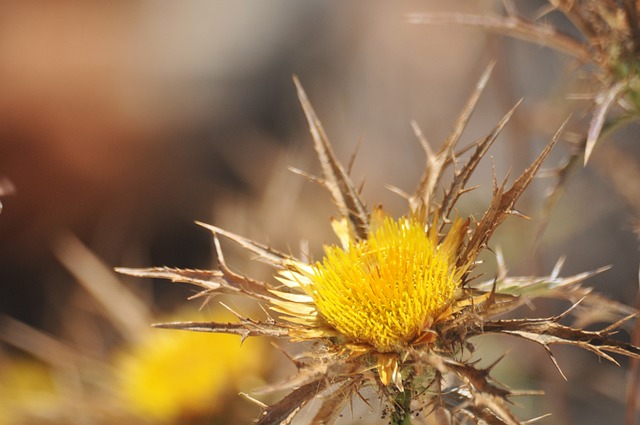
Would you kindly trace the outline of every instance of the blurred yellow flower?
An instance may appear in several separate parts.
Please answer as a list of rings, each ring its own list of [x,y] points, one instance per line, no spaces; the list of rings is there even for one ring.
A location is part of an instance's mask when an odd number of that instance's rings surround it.
[[[116,360],[116,367],[120,373],[120,392],[127,409],[141,416],[169,423],[181,417],[210,413],[221,407],[221,399],[228,395],[235,395],[247,385],[254,386],[258,376],[265,366],[264,340],[254,339],[241,343],[237,337],[219,334],[207,335],[189,332],[167,332],[159,329],[150,331],[139,344],[120,354]]]
[[[61,401],[56,394],[54,383],[49,369],[39,362],[25,359],[12,359],[0,367],[0,421],[0,425],[12,425],[23,424],[26,416],[35,417],[39,415],[46,416],[46,412],[57,409]]]

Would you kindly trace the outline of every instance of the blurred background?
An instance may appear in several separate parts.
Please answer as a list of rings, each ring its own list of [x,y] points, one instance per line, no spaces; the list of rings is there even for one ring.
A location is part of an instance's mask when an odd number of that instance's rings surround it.
[[[294,253],[303,239],[318,258],[324,243],[334,243],[328,218],[336,213],[326,192],[286,169],[290,166],[316,173],[320,172],[290,76],[298,74],[340,158],[346,161],[362,141],[352,174],[356,181],[366,180],[363,197],[369,205],[382,204],[396,216],[406,213],[406,201],[384,188],[388,184],[412,192],[424,168],[424,154],[409,125],[415,119],[433,146],[439,146],[483,70],[495,58],[497,67],[463,139],[463,146],[486,134],[521,97],[524,101],[472,181],[482,186],[462,199],[460,213],[481,216],[490,198],[492,165],[498,177],[521,174],[571,112],[570,131],[585,133],[590,103],[568,99],[568,95],[588,91],[573,60],[550,49],[466,27],[412,25],[405,19],[408,13],[435,12],[501,14],[502,2],[486,0],[368,2],[364,1],[187,1],[174,3],[141,1],[128,2],[1,2],[0,16],[0,176],[13,184],[16,193],[3,197],[0,218],[0,424],[45,424],[174,423],[189,424],[248,423],[260,409],[236,394],[285,377],[295,369],[267,341],[239,343],[238,337],[174,337],[171,331],[150,329],[150,322],[196,318],[210,321],[223,315],[215,302],[201,308],[190,287],[113,275],[113,266],[211,268],[214,263],[210,233],[194,224],[196,219]],[[588,282],[610,298],[634,306],[639,282],[635,229],[638,209],[630,195],[638,190],[638,128],[628,127],[596,150],[592,162],[572,175],[539,244],[531,251],[551,179],[538,179],[517,207],[532,220],[510,219],[495,236],[491,247],[502,246],[511,275],[548,274],[559,257],[566,256],[564,276],[611,264],[614,268]],[[516,412],[525,420],[551,411],[553,424],[623,423],[628,362],[620,358],[621,368],[599,362],[593,355],[562,347],[553,350],[569,381],[565,383],[542,350],[498,337],[479,341],[480,356],[489,362],[510,351],[495,372],[501,382],[515,389],[543,389],[548,395],[516,400]],[[227,246],[230,266],[256,278],[269,279],[269,272],[239,250]],[[560,144],[545,165],[551,169],[567,157],[571,146]],[[516,1],[521,13],[532,13],[546,2]],[[534,315],[552,314],[567,305],[540,305]],[[546,17],[555,26],[572,31],[561,15]],[[229,301],[245,315],[257,311],[255,306]],[[344,423],[371,419],[358,411]],[[489,278],[496,261],[487,256]]]

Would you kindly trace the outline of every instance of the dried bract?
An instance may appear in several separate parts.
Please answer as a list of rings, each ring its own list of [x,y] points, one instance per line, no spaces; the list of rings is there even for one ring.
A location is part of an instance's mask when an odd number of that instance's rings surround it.
[[[254,298],[270,311],[269,318],[260,321],[238,315],[236,323],[188,322],[161,324],[157,327],[253,336],[265,336],[312,343],[308,351],[292,359],[299,372],[288,381],[270,389],[291,391],[282,400],[264,409],[257,424],[288,424],[313,398],[322,401],[309,424],[324,424],[333,422],[346,404],[366,387],[372,387],[387,404],[386,412],[392,424],[409,424],[416,413],[435,416],[442,423],[521,424],[509,408],[509,398],[523,393],[506,389],[491,379],[491,368],[480,369],[468,357],[472,337],[494,332],[519,337],[540,344],[551,356],[550,344],[572,344],[614,362],[609,352],[640,358],[640,349],[609,337],[621,321],[600,331],[586,331],[559,323],[564,315],[538,319],[495,319],[498,315],[509,312],[535,297],[558,297],[582,302],[564,314],[599,305],[587,301],[593,294],[581,284],[591,273],[564,278],[558,277],[559,268],[547,277],[508,277],[502,268],[493,282],[478,282],[473,272],[482,253],[497,228],[509,215],[521,216],[514,207],[558,139],[561,128],[535,160],[512,184],[494,182],[492,199],[480,219],[456,216],[455,204],[468,189],[468,180],[514,111],[510,111],[487,136],[479,140],[468,154],[458,151],[457,144],[491,71],[491,66],[478,83],[443,146],[436,152],[421,138],[427,156],[425,170],[414,194],[408,196],[408,214],[394,219],[380,207],[367,208],[351,180],[346,168],[337,160],[325,132],[298,80],[294,79],[324,176],[311,178],[329,191],[340,215],[331,223],[342,245],[325,247],[324,259],[310,263],[217,227],[201,224],[212,232],[220,268],[214,271],[184,270],[163,268],[118,270],[123,273],[189,283],[201,287],[203,297],[221,293]],[[219,238],[233,241],[276,269],[273,281],[261,282],[232,271],[226,264]],[[442,191],[443,176],[451,170],[450,183]],[[624,310],[612,304],[607,311],[617,316]],[[465,154],[467,161],[457,162]]]

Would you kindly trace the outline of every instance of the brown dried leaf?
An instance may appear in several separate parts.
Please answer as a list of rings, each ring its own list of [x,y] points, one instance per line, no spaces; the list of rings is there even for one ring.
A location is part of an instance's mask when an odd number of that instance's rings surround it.
[[[255,394],[263,394],[284,391],[290,391],[323,378],[327,378],[329,374],[335,375],[335,371],[330,369],[339,365],[338,363],[321,360],[316,352],[311,355],[314,357],[298,358],[291,358],[287,352],[281,351],[298,369],[297,373],[278,383],[267,385],[253,391]]]
[[[228,283],[224,280],[222,271],[212,270],[182,269],[165,267],[137,268],[129,268],[119,267],[114,269],[119,273],[136,277],[149,278],[157,278],[170,280],[174,282],[194,284],[207,290],[216,290],[228,286]],[[235,290],[236,288],[231,287],[230,290]]]
[[[291,260],[291,256],[280,252],[266,245],[258,243],[250,239],[225,230],[215,226],[200,222],[195,223],[211,231],[215,235],[221,235],[234,242],[240,245],[244,248],[258,255],[258,259],[272,265],[283,267]]]
[[[213,270],[182,269],[165,267],[153,267],[151,268],[116,268],[115,270],[119,273],[137,277],[165,279],[170,280],[173,282],[193,284],[205,289],[196,296],[208,295],[212,293],[220,293],[235,294],[242,293],[257,299],[264,300],[270,300],[275,297],[269,292],[266,284],[262,282],[256,281],[227,271]]]
[[[640,358],[640,348],[628,343],[615,340],[609,337],[612,331],[617,328],[625,321],[635,316],[628,317],[600,331],[589,331],[573,328],[560,324],[559,320],[567,315],[571,309],[561,315],[542,319],[522,319],[500,320],[485,322],[481,333],[499,333],[517,336],[542,345],[556,363],[549,349],[551,344],[564,344],[571,345],[594,352],[598,356],[617,364],[616,360],[607,353],[615,353],[634,358]]]
[[[601,267],[595,270],[581,273],[565,277],[559,277],[560,267],[560,262],[549,276],[524,276],[504,277],[494,280],[477,283],[473,283],[471,287],[478,290],[488,292],[495,289],[496,293],[516,296],[529,297],[561,297],[565,299],[576,298],[574,302],[592,292],[590,288],[586,288],[582,291],[578,291],[584,281],[611,268],[610,266]]]
[[[584,281],[609,269],[610,266],[601,267],[595,270],[564,277],[559,277],[562,261],[558,261],[551,275],[538,277],[532,276],[500,277],[494,280],[471,284],[470,288],[474,290],[488,292],[495,290],[497,294],[513,295],[518,302],[512,304],[510,309],[514,309],[532,298],[552,298],[565,300],[575,303],[580,302],[571,311],[575,319],[573,325],[580,328],[599,322],[614,322],[624,317],[638,313],[636,309],[625,304],[611,300],[604,296],[593,291],[593,289],[582,285]],[[492,317],[492,313],[483,310],[483,316]],[[508,310],[502,309],[497,313],[502,313]]]
[[[257,425],[286,425],[290,424],[293,418],[306,404],[320,393],[325,390],[328,385],[328,381],[322,378],[304,385],[290,393],[278,402],[266,408],[257,422]]]
[[[535,161],[523,173],[513,184],[509,190],[504,191],[505,183],[500,186],[495,186],[492,200],[489,207],[478,224],[470,240],[459,259],[457,264],[460,266],[468,263],[477,257],[479,251],[485,246],[495,230],[506,218],[509,214],[513,214],[515,204],[530,183],[540,167],[542,163],[546,158],[557,141],[567,122],[566,120]]]
[[[497,362],[484,369],[477,369],[471,364],[459,362],[453,359],[437,355],[433,352],[421,354],[422,359],[443,374],[452,373],[462,381],[463,385],[460,399],[461,403],[457,408],[472,411],[472,417],[481,419],[488,424],[505,425],[520,425],[520,421],[514,417],[506,405],[508,397],[513,394],[508,390],[498,387],[491,382],[490,373]],[[464,401],[465,396],[469,401]],[[451,409],[455,412],[456,408]]]
[[[449,189],[445,194],[442,203],[441,208],[444,218],[448,216],[460,196],[465,190],[465,186],[468,180],[478,165],[500,133],[520,103],[519,101],[502,119],[490,134],[477,143],[476,148],[474,152],[459,172],[457,172]]]
[[[476,414],[489,425],[521,425],[521,422],[511,413],[510,409],[506,406],[505,399],[482,393],[475,393],[472,395]]]
[[[153,327],[157,328],[185,330],[199,332],[222,333],[240,335],[243,340],[250,336],[261,336],[284,337],[289,336],[289,329],[272,322],[261,322],[248,319],[243,319],[237,323],[205,322],[198,322],[194,321],[186,322],[173,322],[154,324]]]
[[[258,255],[260,259],[272,265],[284,267],[292,261],[290,257],[271,248],[248,239],[214,226],[198,222],[197,223],[213,232],[215,249],[217,254],[220,270],[202,270],[159,267],[135,269],[131,268],[116,268],[116,272],[138,277],[167,279],[174,282],[189,283],[205,289],[192,298],[211,295],[217,293],[237,294],[241,293],[256,299],[264,301],[270,301],[277,298],[270,292],[268,283],[255,280],[238,274],[232,271],[226,264],[219,240],[217,235],[221,235],[237,243],[246,249]]]
[[[496,386],[489,382],[491,369],[496,364],[484,369],[476,369],[473,365],[459,362],[449,359],[444,359],[444,363],[447,370],[454,373],[472,386],[474,392],[483,393],[496,398],[505,399],[512,393],[510,391]]]
[[[332,389],[330,394],[327,395],[324,399],[320,408],[309,425],[331,425],[339,417],[344,407],[358,389],[361,384],[361,377],[357,376],[350,379],[338,387]]]
[[[341,216],[348,218],[354,229],[355,234],[359,240],[367,239],[369,227],[368,218],[368,211],[360,199],[353,183],[341,163],[337,160],[324,129],[313,108],[298,78],[294,75],[293,80],[296,87],[299,99],[305,114],[322,169],[324,176],[322,183],[330,192],[334,202],[338,208]]]
[[[449,388],[441,395],[445,401],[445,407],[441,407],[439,412],[437,410],[433,413],[440,413],[441,417],[436,423],[437,425],[466,424],[473,423],[479,425],[504,425],[513,424],[513,422],[506,422],[494,413],[494,409],[503,411],[506,407],[488,406],[490,397],[481,395],[474,401],[469,390],[466,386],[461,386],[456,388]],[[451,415],[452,413],[457,420],[453,423],[446,415]],[[522,423],[515,421],[516,425]]]

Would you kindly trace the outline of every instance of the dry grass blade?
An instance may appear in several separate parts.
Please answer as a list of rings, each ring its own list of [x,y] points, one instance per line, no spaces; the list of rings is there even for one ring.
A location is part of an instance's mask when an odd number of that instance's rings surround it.
[[[69,346],[59,339],[27,324],[0,313],[0,341],[28,353],[42,362],[55,368],[55,374],[50,375],[51,382],[60,393],[65,395],[65,399],[74,401],[84,400],[87,395],[87,380],[94,382],[108,382],[113,376],[112,365],[107,364],[87,353],[80,352]],[[39,395],[38,390],[34,389],[24,394],[30,394],[33,399],[29,406],[40,406],[37,416],[30,420],[25,420],[29,423],[42,423],[42,404],[37,402]],[[19,423],[23,423],[20,418],[11,415],[11,411],[6,410],[7,405],[3,404],[2,419],[11,420],[15,418]],[[32,376],[27,375],[21,383],[21,391],[27,391],[33,384]],[[4,392],[2,402],[11,405],[14,392]],[[77,423],[93,422],[87,417],[75,417]],[[4,387],[0,386],[0,390],[10,390],[12,386]],[[48,415],[54,411],[47,408]],[[3,347],[3,355],[7,351]],[[84,373],[90,371],[90,376]],[[4,381],[2,385],[8,384]]]
[[[146,305],[132,292],[121,283],[110,267],[106,265],[73,234],[61,234],[53,245],[54,253],[58,259],[76,279],[101,305],[113,324],[117,326],[118,330],[131,341],[135,341],[148,325],[151,315]]]
[[[4,314],[0,314],[0,341],[11,345],[22,350],[47,363],[63,369],[73,368],[75,370],[82,361],[90,361],[88,357],[83,356],[70,347],[66,345],[61,341],[46,333]]]
[[[416,24],[441,25],[462,25],[482,28],[491,31],[556,49],[576,58],[585,63],[590,60],[590,54],[587,47],[571,36],[558,32],[552,27],[534,23],[515,16],[500,17],[495,16],[460,14],[451,14],[447,13],[441,14],[434,13],[430,14],[413,14],[408,16],[408,22]]]
[[[369,225],[368,220],[368,213],[345,169],[335,156],[323,127],[314,110],[298,78],[294,75],[293,80],[295,84],[300,102],[305,114],[313,140],[315,149],[321,164],[324,176],[323,184],[330,192],[335,203],[343,217],[347,217],[353,226],[356,236],[362,240],[367,238]]]

